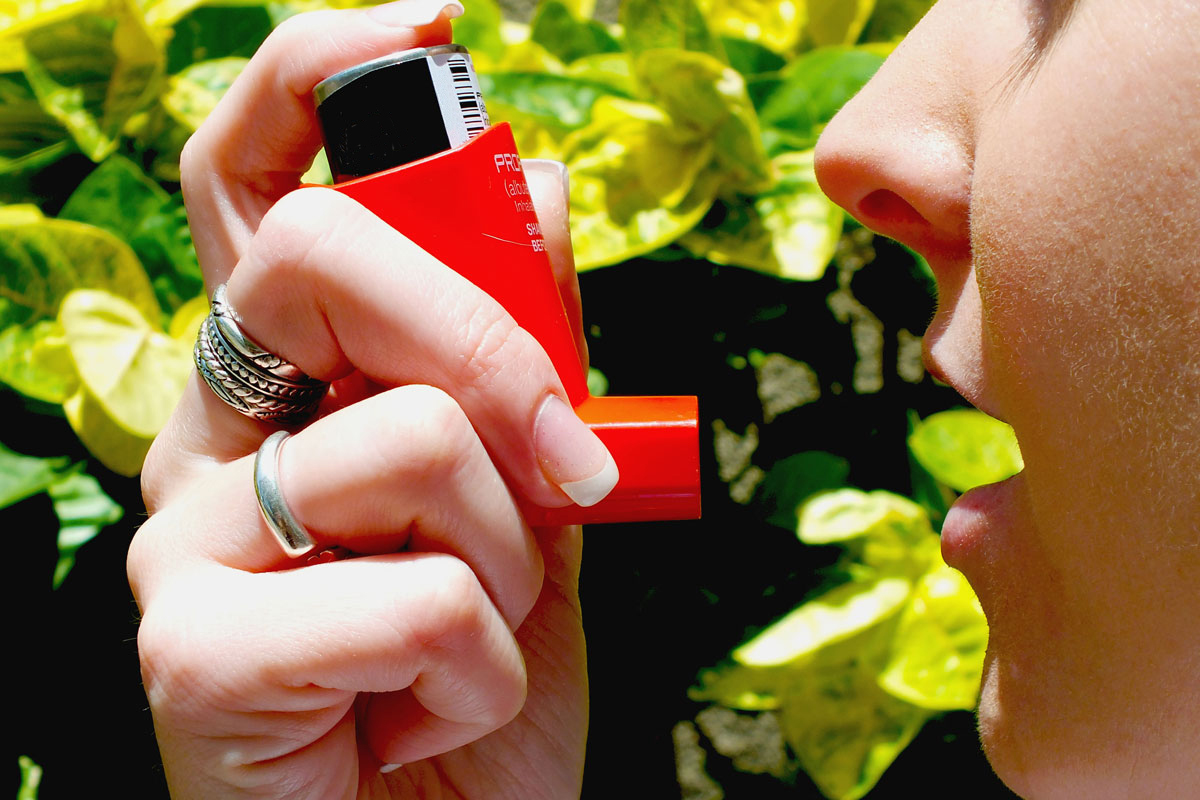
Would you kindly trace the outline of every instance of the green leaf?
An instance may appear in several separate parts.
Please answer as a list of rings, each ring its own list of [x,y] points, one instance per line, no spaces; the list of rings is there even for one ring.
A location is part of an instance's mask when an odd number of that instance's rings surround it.
[[[69,291],[79,288],[102,289],[128,299],[145,318],[157,320],[161,312],[147,275],[131,248],[109,232],[96,227],[67,220],[44,218],[33,208],[0,206],[0,330],[15,324],[31,325],[41,320],[57,318],[60,303]]]
[[[797,511],[801,504],[813,494],[843,486],[850,472],[849,462],[832,454],[818,451],[810,451],[793,455],[778,461],[771,467],[761,486],[760,500],[769,511],[768,522],[793,531],[797,529],[798,522]]]
[[[104,492],[95,478],[85,473],[74,473],[47,487],[60,525],[57,539],[59,556],[53,579],[53,588],[58,589],[74,564],[76,551],[84,544],[92,539],[102,528],[119,520],[123,514],[123,509]]]
[[[161,96],[161,103],[170,115],[187,130],[195,132],[208,116],[245,66],[249,59],[237,57],[227,57],[192,64],[170,78],[166,92]]]
[[[62,304],[60,319],[83,385],[116,424],[138,437],[151,438],[162,428],[178,401],[191,370],[191,350],[188,345],[154,329],[133,305],[110,293],[93,290],[78,290],[69,294]]]
[[[813,152],[782,154],[771,161],[777,177],[774,186],[751,199],[739,197],[720,202],[702,225],[684,236],[680,243],[697,256],[717,263],[744,267],[793,280],[816,280],[823,276],[840,240],[845,215],[820,189],[813,174]]]
[[[861,636],[838,644],[823,651],[795,682],[782,707],[781,721],[785,737],[804,769],[825,796],[834,800],[857,800],[871,790],[888,767],[913,738],[931,715],[928,711],[897,699],[880,688],[876,679],[881,635],[874,630]]]
[[[470,50],[472,59],[481,70],[486,68],[490,63],[498,62],[504,57],[506,46],[501,34],[503,16],[499,5],[493,0],[471,0],[469,12],[454,22],[454,41],[465,46]]]
[[[978,699],[988,635],[987,623],[977,598],[961,572],[940,563],[920,579],[909,603],[900,616],[889,661],[879,676],[880,687],[898,698],[921,707],[936,710],[973,709]]]
[[[203,283],[180,195],[171,196],[127,159],[115,155],[107,159],[80,184],[68,199],[59,216],[104,228],[131,245],[151,278],[158,301],[164,308],[174,309],[201,291]]]
[[[914,456],[936,479],[958,491],[965,491],[978,486],[1003,480],[1019,472],[1024,467],[1015,435],[1008,425],[973,409],[957,409],[934,414],[917,424],[909,438],[909,446]]]
[[[27,756],[21,755],[18,759],[21,776],[21,783],[17,791],[16,800],[37,800],[39,787],[43,772],[41,767]]]
[[[780,72],[778,78],[759,82],[755,87],[756,100],[765,143],[770,153],[812,149],[824,127],[844,104],[872,77],[884,60],[882,56],[863,48],[829,47],[807,53]]]
[[[781,55],[758,42],[731,36],[721,36],[722,45],[731,66],[744,76],[748,78],[778,71],[784,68],[787,62]]]
[[[56,320],[42,320],[29,327],[13,325],[0,332],[0,380],[25,395],[49,403],[62,403],[78,389],[78,376],[61,327]]]
[[[170,42],[167,47],[167,74],[174,74],[197,62],[230,57],[250,58],[273,28],[272,17],[262,5],[239,5],[207,6],[201,5],[185,14],[174,23]]]
[[[622,97],[627,96],[604,84],[575,77],[536,73],[501,72],[479,75],[480,90],[486,99],[493,121],[508,120],[512,114],[505,111],[514,111],[544,127],[566,131],[580,128],[591,122],[591,109],[600,97]]]
[[[733,658],[743,665],[766,667],[783,665],[811,656],[823,648],[856,635],[896,613],[909,596],[912,586],[909,580],[899,577],[880,577],[870,580],[856,581],[836,587],[800,606],[733,651]]]
[[[39,169],[72,149],[69,134],[62,124],[43,109],[24,75],[17,73],[0,75],[0,175],[10,175]],[[15,200],[4,191],[0,191],[0,202],[10,202]]]
[[[62,479],[64,471],[71,461],[65,457],[45,458],[17,454],[0,443],[0,508],[6,507],[46,490],[49,486]]]
[[[60,218],[76,220],[101,227],[126,240],[132,239],[142,218],[157,212],[170,198],[169,194],[147,176],[133,163],[118,154],[107,159],[84,179],[67,200],[59,214]]]
[[[20,45],[23,54],[25,75],[44,110],[68,130],[82,152],[98,162],[114,150],[122,127],[130,117],[150,103],[159,86],[164,62],[162,48],[145,26],[141,12],[128,0],[115,0],[105,3],[81,3],[68,7],[71,14],[43,14],[44,22],[26,30],[18,43],[10,33],[6,46]]]
[[[564,74],[573,78],[607,87],[615,96],[632,97],[637,94],[638,88],[634,79],[631,62],[626,53],[622,52],[598,54],[579,58],[567,67]]]
[[[865,41],[876,42],[894,42],[899,40],[913,28],[933,5],[934,0],[876,0],[874,11],[861,38]]]
[[[609,387],[609,383],[607,378],[603,372],[594,367],[589,367],[587,374],[587,383],[589,394],[594,397],[599,397],[607,394]]]
[[[702,52],[724,62],[725,56],[719,40],[709,29],[704,15],[693,0],[625,0],[620,7],[620,20],[625,32],[625,46],[628,52],[636,56],[648,50],[674,49]]]
[[[531,24],[531,38],[563,62],[569,63],[581,57],[598,53],[620,52],[621,46],[602,24],[593,20],[576,17],[560,0],[547,0],[539,5]]]

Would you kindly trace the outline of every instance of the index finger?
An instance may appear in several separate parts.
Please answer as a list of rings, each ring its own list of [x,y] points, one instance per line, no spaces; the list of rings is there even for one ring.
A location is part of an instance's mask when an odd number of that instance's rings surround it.
[[[354,65],[399,50],[451,41],[450,20],[464,13],[460,0],[398,0],[373,8],[312,12],[287,19],[270,35],[206,121],[188,142],[181,157],[181,180],[197,253],[209,288],[225,281],[247,246],[264,214],[280,198],[297,187],[321,145],[312,98],[313,87],[326,77]]]

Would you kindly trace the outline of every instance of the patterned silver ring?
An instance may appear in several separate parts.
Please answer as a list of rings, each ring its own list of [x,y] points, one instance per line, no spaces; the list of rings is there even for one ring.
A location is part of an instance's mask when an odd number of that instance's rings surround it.
[[[265,439],[257,453],[254,466],[254,480],[255,490],[264,520],[279,540],[286,554],[292,558],[306,555],[314,549],[315,541],[303,524],[295,518],[283,495],[279,480],[279,456],[283,443],[291,435],[286,431],[277,431]]]
[[[256,419],[287,424],[298,423],[312,415],[328,390],[329,384],[310,377],[290,362],[263,349],[241,330],[238,317],[225,298],[225,284],[220,284],[213,293],[210,313],[201,325],[194,349],[194,359],[200,375],[219,398],[241,413]]]

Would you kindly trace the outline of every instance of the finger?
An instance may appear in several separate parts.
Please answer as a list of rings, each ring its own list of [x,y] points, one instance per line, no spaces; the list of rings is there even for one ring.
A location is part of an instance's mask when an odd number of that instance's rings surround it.
[[[466,413],[510,485],[534,503],[548,507],[595,502],[611,489],[616,477],[606,446],[572,413],[559,379],[542,346],[490,297],[344,195],[321,187],[291,192],[271,209],[228,284],[227,301],[239,312],[245,332],[266,349],[288,359],[310,375],[329,381],[355,368],[382,385],[431,384],[450,394]],[[242,455],[262,440],[262,428],[209,398],[188,391],[168,430],[168,453],[194,453],[224,461]]]
[[[180,581],[146,607],[138,638],[146,689],[157,720],[165,730],[205,732],[191,739],[170,741],[163,748],[167,761],[187,758],[214,765],[232,782],[254,787],[316,783],[331,765],[315,758],[327,736],[337,736],[356,693],[407,694],[416,703],[402,718],[370,720],[364,726],[388,741],[377,753],[383,763],[430,756],[458,747],[508,722],[520,711],[525,697],[525,669],[514,636],[464,562],[442,554],[395,554],[322,564],[290,572],[255,574],[209,568]]]
[[[424,385],[393,389],[321,419],[288,440],[279,453],[279,486],[291,511],[321,547],[340,545],[356,553],[386,553],[404,548],[452,554],[470,566],[511,625],[516,628],[532,606],[541,588],[542,564],[539,546],[525,524],[506,486],[461,409],[445,393]],[[201,487],[156,514],[137,536],[130,552],[131,576],[142,594],[151,596],[159,583],[171,581],[178,572],[213,562],[240,570],[263,571],[293,566],[262,518],[254,491],[251,457],[246,457],[204,478]]]
[[[522,164],[545,242],[547,252],[571,327],[575,334],[580,361],[586,371],[589,363],[588,349],[583,329],[581,300],[578,277],[576,272],[569,225],[569,179],[566,165],[559,161],[544,159],[524,159]]]
[[[181,176],[194,241],[208,287],[223,283],[248,243],[265,211],[280,197],[296,188],[320,146],[312,93],[316,84],[338,71],[396,51],[450,41],[450,19],[463,13],[459,0],[402,0],[368,9],[332,10],[299,15],[286,20],[269,36],[199,130],[189,140],[181,158]]]

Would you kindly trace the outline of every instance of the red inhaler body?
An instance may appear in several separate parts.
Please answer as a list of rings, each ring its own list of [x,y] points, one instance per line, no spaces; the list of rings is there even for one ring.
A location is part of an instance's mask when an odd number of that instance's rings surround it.
[[[611,494],[591,507],[568,505],[560,508],[522,507],[532,525],[691,519],[700,517],[697,397],[691,396],[593,397],[588,394],[585,372],[548,257],[510,126],[502,122],[475,134],[464,144],[388,169],[338,183],[333,187],[360,203],[426,251],[495,298],[543,347],[553,364],[575,411],[608,447],[621,475]]]

